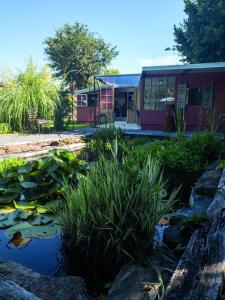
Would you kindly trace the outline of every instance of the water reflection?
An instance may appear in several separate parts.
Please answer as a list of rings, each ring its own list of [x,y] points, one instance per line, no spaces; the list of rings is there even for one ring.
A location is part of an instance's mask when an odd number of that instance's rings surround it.
[[[18,232],[14,233],[13,238],[9,240],[8,245],[7,243],[7,247],[11,249],[12,248],[16,247],[17,248],[23,248],[27,246],[31,242],[32,238],[22,238],[22,236],[21,232],[17,231]]]
[[[62,258],[60,251],[61,238],[59,234],[53,237],[49,238],[22,238],[21,233],[17,231],[11,239],[6,238],[4,234],[5,230],[0,230],[0,259],[12,260],[21,264],[29,268],[38,273],[53,276],[62,276],[61,265]]]

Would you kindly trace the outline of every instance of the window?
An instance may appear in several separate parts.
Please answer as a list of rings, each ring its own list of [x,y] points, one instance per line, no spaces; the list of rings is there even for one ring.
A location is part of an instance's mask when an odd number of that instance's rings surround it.
[[[79,94],[81,95],[77,95],[77,106],[87,106],[87,95],[85,94]]]
[[[144,109],[148,110],[152,110],[163,109],[164,103],[174,101],[175,93],[175,77],[169,77],[163,76],[165,77],[151,77],[145,78],[144,91]]]
[[[98,94],[88,94],[88,99],[87,97],[88,101],[87,100],[88,104],[89,108],[91,106],[92,107],[96,105],[97,107],[98,103]]]
[[[100,100],[101,98],[100,103],[101,109],[105,110],[112,109],[113,105],[112,106],[113,98],[112,89],[102,89],[104,90],[100,90]]]
[[[187,101],[188,105],[196,105],[200,106],[200,105],[205,108],[212,108],[213,102],[213,83],[208,83],[198,87],[189,87],[188,90],[188,97]]]
[[[202,101],[203,92],[201,87],[190,87],[192,88],[188,88],[188,105],[201,105]]]

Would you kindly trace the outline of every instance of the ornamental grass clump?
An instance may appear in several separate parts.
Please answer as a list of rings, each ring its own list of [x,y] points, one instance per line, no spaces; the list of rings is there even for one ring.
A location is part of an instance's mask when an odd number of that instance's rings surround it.
[[[120,162],[114,154],[112,160],[108,160],[102,156],[97,162],[92,165],[87,176],[80,176],[77,189],[73,188],[70,184],[65,184],[64,189],[64,195],[66,203],[65,210],[62,211],[63,229],[65,239],[72,241],[69,246],[74,248],[74,253],[78,250],[94,260],[101,258],[108,262],[120,264],[131,261],[140,261],[148,255],[153,245],[154,227],[162,216],[170,210],[175,200],[176,192],[174,192],[169,196],[167,195],[161,169],[158,162],[149,157],[145,166],[141,168],[135,161],[128,160],[124,159]]]
[[[49,69],[45,67],[38,71],[32,60],[30,60],[26,69],[24,72],[20,72],[15,78],[6,79],[3,86],[0,90],[0,100],[1,104],[0,109],[0,122],[8,125],[12,130],[19,131],[23,131],[29,129],[28,111],[35,111],[38,118],[49,118],[53,117],[59,98],[59,88]]]

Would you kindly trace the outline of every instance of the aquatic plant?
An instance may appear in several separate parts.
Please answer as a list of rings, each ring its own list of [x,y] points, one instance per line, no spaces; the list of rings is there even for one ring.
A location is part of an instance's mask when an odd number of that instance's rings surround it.
[[[130,261],[135,261],[141,259],[147,255],[152,247],[154,227],[161,217],[170,210],[175,200],[176,192],[168,196],[165,189],[165,184],[159,163],[155,160],[149,157],[145,166],[141,167],[135,161],[124,159],[120,162],[114,154],[112,160],[108,160],[102,156],[99,161],[92,165],[87,176],[79,176],[79,184],[77,188],[72,187],[70,184],[66,183],[63,188],[63,193],[66,203],[65,209],[61,210],[61,214],[64,234],[68,239],[73,241],[73,247],[86,254],[92,257],[92,262],[101,258],[108,262],[120,263]]]
[[[69,151],[59,149],[50,151],[49,155],[39,159],[14,168],[6,171],[0,174],[0,203],[6,203],[21,199],[27,201],[32,201],[36,200],[44,202],[51,200],[57,199],[57,195],[60,194],[64,176],[71,182],[76,185],[77,177],[77,173],[86,171],[87,165],[82,161],[78,159],[77,155]]]

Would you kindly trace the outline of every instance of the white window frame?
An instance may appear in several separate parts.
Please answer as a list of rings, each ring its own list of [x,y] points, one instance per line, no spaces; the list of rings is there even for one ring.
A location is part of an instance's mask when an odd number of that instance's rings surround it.
[[[77,106],[80,107],[87,107],[88,106],[87,95],[88,94],[81,94],[77,95]],[[79,100],[82,104],[78,104],[78,99],[79,96],[82,97],[86,98],[84,99]],[[82,103],[84,102],[85,104]]]

